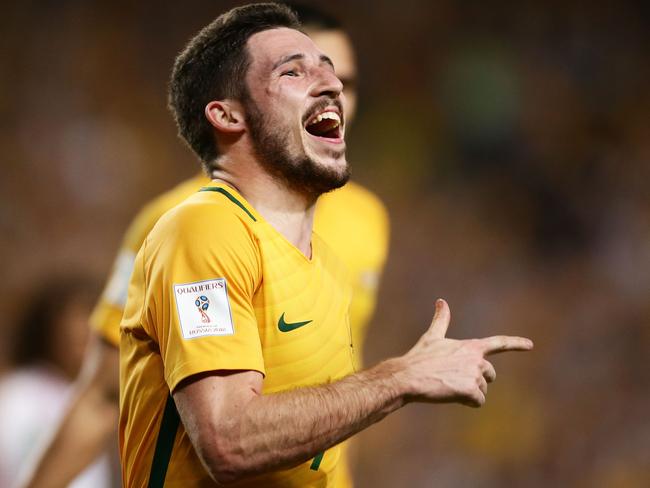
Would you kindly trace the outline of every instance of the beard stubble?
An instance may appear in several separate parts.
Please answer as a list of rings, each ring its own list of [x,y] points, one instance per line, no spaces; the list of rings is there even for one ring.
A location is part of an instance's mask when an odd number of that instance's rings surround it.
[[[269,174],[283,182],[286,187],[296,192],[306,195],[311,198],[316,198],[322,194],[344,186],[350,178],[350,172],[348,166],[342,171],[320,165],[303,151],[298,155],[292,155],[289,148],[290,144],[289,134],[271,126],[270,122],[250,97],[246,102],[247,123],[253,145],[262,166]]]

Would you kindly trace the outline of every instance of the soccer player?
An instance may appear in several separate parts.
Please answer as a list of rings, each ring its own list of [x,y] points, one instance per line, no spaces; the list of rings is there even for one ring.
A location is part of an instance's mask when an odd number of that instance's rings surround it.
[[[145,238],[160,216],[209,183],[210,179],[202,173],[177,186],[145,206],[136,217],[126,233],[109,281],[91,319],[93,338],[85,359],[85,367],[77,382],[77,393],[55,435],[48,442],[35,466],[31,467],[26,486],[65,486],[102,451],[115,433],[117,424],[119,324],[121,320],[126,299],[128,281],[132,273],[135,256]],[[369,320],[376,303],[378,281],[386,258],[388,246],[388,218],[384,207],[377,197],[357,183],[350,181],[343,187],[325,195],[318,201],[314,225],[315,230],[348,268],[352,294],[350,306],[350,324],[354,347],[355,367],[360,367],[363,344]],[[333,61],[338,76],[344,84],[346,124],[348,128],[356,110],[356,59],[350,39],[336,19],[316,9],[299,5],[291,5],[303,22],[303,29]]]
[[[440,299],[430,328],[408,353],[355,374],[347,313],[350,297],[345,268],[312,227],[316,201],[321,194],[344,185],[348,177],[344,137],[343,87],[329,58],[301,31],[296,17],[285,6],[258,3],[226,12],[196,35],[176,60],[170,85],[170,103],[180,132],[214,179],[211,183],[160,218],[137,254],[121,329],[120,390],[120,448],[124,486],[209,486],[215,483],[270,487],[342,486],[339,443],[409,402],[455,402],[481,406],[496,371],[484,357],[495,352],[531,349],[529,339],[503,336],[461,341],[445,339],[450,317],[447,304]]]

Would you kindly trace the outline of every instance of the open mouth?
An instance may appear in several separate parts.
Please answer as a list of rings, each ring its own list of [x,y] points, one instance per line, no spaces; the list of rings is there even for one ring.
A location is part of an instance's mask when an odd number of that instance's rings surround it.
[[[304,129],[310,134],[317,137],[328,139],[335,141],[342,139],[343,132],[342,134],[341,115],[332,109],[328,109],[317,114],[307,121]]]

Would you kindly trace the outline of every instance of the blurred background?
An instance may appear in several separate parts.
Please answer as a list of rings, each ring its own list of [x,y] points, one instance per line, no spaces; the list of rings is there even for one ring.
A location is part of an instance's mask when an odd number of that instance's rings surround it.
[[[650,158],[650,6],[647,2],[531,1],[354,1],[309,2],[339,17],[352,34],[360,64],[360,106],[347,140],[354,178],[377,193],[389,208],[392,230],[391,250],[365,352],[368,364],[405,352],[429,325],[435,297],[446,297],[453,315],[449,336],[460,338],[506,333],[534,338],[535,352],[493,358],[499,375],[484,408],[476,410],[455,406],[411,405],[360,435],[355,474],[358,487],[647,486],[650,481]],[[176,138],[173,120],[166,110],[166,83],[174,57],[191,35],[222,11],[242,1],[16,1],[4,6],[0,22],[0,146],[2,161],[0,193],[0,372],[7,374],[25,365],[15,355],[40,289],[57,290],[72,278],[83,285],[71,300],[72,314],[88,313],[87,292],[95,293],[106,279],[126,225],[146,201],[199,171],[192,153]],[[75,375],[85,334],[68,330],[70,341],[47,341],[42,320],[29,330],[30,337],[60,351],[39,353],[63,384]]]

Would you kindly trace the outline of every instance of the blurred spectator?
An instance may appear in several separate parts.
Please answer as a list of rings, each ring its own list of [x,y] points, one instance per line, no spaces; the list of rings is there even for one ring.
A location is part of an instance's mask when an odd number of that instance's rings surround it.
[[[96,296],[97,286],[83,277],[52,277],[38,285],[30,299],[25,303],[23,315],[15,330],[14,344],[10,349],[12,369],[0,379],[0,487],[13,486],[25,460],[32,456],[40,443],[61,412],[71,393],[69,385],[78,372],[88,336],[88,318]],[[104,458],[92,466],[77,478],[71,486],[75,488],[100,488],[110,486],[110,470],[108,460]]]

